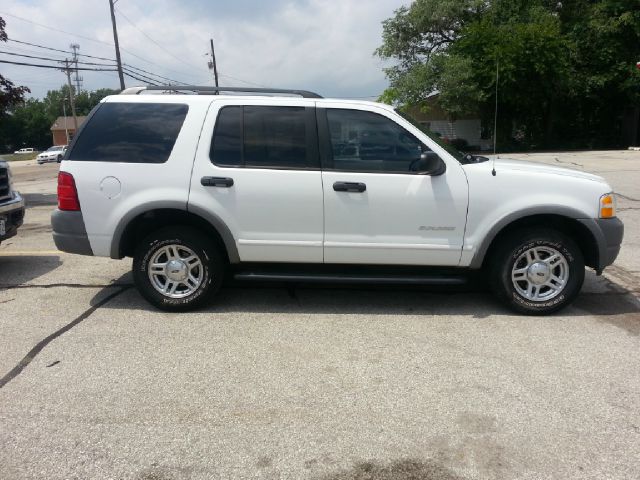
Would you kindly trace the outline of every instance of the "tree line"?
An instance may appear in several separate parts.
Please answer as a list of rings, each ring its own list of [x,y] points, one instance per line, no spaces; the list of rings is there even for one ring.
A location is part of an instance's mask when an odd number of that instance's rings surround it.
[[[392,17],[383,22],[383,42],[375,54],[394,63],[385,71],[391,84],[380,99],[401,106],[425,105],[424,101],[430,93],[439,92],[437,103],[453,119],[466,115],[478,115],[489,130],[493,131],[497,80],[498,119],[497,134],[499,150],[546,148],[604,148],[625,146],[625,129],[637,129],[640,115],[640,72],[635,66],[640,59],[640,1],[631,0],[415,0],[411,5],[398,9]]]
[[[71,117],[71,110],[69,100],[69,88],[66,84],[58,90],[48,91],[44,99],[25,99],[26,94],[30,93],[30,89],[26,86],[17,86],[9,79],[0,74],[0,153],[10,152],[23,147],[32,147],[38,149],[45,149],[52,145],[52,135],[50,129],[52,125],[58,117],[63,115],[66,107],[66,114]],[[75,92],[76,112],[78,116],[85,115],[106,96],[118,93],[117,90],[104,88],[93,91]],[[6,22],[0,16],[0,42],[6,42],[8,38],[5,30]]]
[[[52,125],[59,116],[63,116],[66,108],[66,116],[71,116],[71,110],[69,102],[69,88],[66,84],[58,90],[49,90],[43,99],[30,98],[13,104],[0,115],[0,148],[5,152],[10,152],[23,147],[32,147],[40,150],[45,149],[52,145],[52,133],[50,129]],[[76,114],[80,116],[87,115],[105,96],[116,94],[119,90],[104,88],[93,91],[87,91],[75,92]]]

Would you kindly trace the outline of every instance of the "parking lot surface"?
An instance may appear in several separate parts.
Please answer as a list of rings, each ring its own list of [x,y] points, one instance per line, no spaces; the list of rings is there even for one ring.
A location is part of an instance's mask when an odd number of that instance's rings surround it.
[[[640,479],[640,152],[620,151],[512,155],[604,175],[617,192],[619,217],[625,222],[626,234],[619,260],[599,278],[589,271],[582,293],[573,306],[554,316],[538,318],[514,315],[480,288],[454,291],[387,288],[303,288],[297,285],[225,288],[209,308],[188,314],[165,314],[149,307],[131,286],[131,261],[75,256],[55,251],[48,218],[55,207],[56,164],[13,163],[14,181],[29,205],[20,235],[0,244],[0,479],[122,479],[159,480],[240,478],[349,480],[354,479]]]

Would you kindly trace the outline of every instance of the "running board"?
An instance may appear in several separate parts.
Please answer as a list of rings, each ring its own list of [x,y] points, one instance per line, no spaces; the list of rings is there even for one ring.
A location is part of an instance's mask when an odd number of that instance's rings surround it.
[[[326,284],[364,284],[387,285],[418,285],[445,286],[464,285],[468,283],[468,279],[463,276],[421,275],[410,275],[406,276],[396,275],[375,275],[325,274],[321,273],[315,274],[282,273],[278,272],[269,273],[253,272],[242,272],[234,274],[234,279],[240,281],[270,282],[274,281],[279,282],[292,282]]]

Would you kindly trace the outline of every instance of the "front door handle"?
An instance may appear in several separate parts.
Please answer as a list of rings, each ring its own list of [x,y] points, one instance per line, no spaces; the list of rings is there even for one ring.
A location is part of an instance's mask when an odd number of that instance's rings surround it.
[[[358,192],[360,193],[366,191],[366,184],[358,182],[334,182],[333,187],[334,191],[341,192]]]
[[[232,178],[224,177],[217,177],[205,176],[201,178],[201,185],[206,186],[221,187],[228,188],[234,185],[234,181]]]

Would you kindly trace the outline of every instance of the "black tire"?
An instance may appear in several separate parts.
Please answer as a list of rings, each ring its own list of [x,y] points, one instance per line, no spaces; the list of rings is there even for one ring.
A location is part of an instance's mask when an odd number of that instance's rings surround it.
[[[60,155],[58,155],[57,159],[57,163],[61,163],[62,159],[62,156]]]
[[[577,296],[584,282],[585,268],[583,254],[575,242],[563,233],[551,229],[535,228],[515,231],[502,240],[496,247],[488,268],[492,290],[500,300],[516,312],[532,315],[544,315],[556,312],[570,304]],[[548,271],[539,273],[527,267],[527,273],[520,273],[527,277],[521,281],[512,280],[514,265],[518,262],[517,268],[523,271],[526,267],[526,253],[535,247],[539,253],[553,250],[561,254],[566,263],[550,268],[551,274],[568,275],[562,288],[556,286],[557,292],[553,292],[553,288],[545,285],[536,285],[529,280],[539,274],[543,280]],[[535,300],[528,298],[521,293],[528,285],[532,285],[543,295],[550,295],[548,299]]]
[[[193,310],[206,304],[219,289],[222,283],[225,269],[225,260],[218,248],[201,233],[197,230],[184,226],[176,226],[161,229],[152,233],[137,245],[133,262],[133,274],[135,285],[142,296],[154,306],[162,310],[175,312]],[[149,272],[149,262],[157,255],[161,255],[160,251],[174,245],[189,250],[197,256],[201,266],[197,268],[198,276],[201,280],[200,284],[189,294],[181,298],[172,298],[160,292],[154,285]],[[183,284],[182,288],[188,292],[190,286]],[[171,280],[165,274],[165,278],[168,284]],[[157,278],[163,279],[161,275]]]

